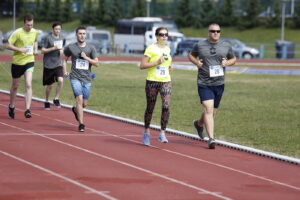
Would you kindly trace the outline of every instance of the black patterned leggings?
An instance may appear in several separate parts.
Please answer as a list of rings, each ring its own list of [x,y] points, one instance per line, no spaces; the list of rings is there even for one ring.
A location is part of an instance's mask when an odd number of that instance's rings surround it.
[[[147,103],[147,105],[144,116],[145,128],[149,128],[151,122],[152,116],[155,106],[158,93],[160,93],[162,102],[161,124],[161,130],[165,130],[170,116],[170,104],[171,90],[172,86],[171,82],[162,82],[148,81],[147,79],[145,88]]]

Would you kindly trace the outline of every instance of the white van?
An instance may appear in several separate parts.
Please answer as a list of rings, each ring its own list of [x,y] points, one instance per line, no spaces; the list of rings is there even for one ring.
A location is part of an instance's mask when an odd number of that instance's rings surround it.
[[[137,52],[144,52],[145,48],[149,44],[153,43],[153,37],[155,40],[155,32],[156,28],[161,26],[168,28],[169,32],[174,32],[173,37],[182,37],[179,32],[176,25],[173,21],[164,21],[160,18],[146,17],[138,17],[131,19],[122,19],[118,20],[115,29],[114,40],[115,48],[123,50],[126,52],[134,51]]]

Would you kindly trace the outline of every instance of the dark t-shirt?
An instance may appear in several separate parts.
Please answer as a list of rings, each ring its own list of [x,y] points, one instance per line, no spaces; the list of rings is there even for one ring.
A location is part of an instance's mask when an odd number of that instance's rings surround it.
[[[88,58],[89,56],[92,60],[93,59],[97,57],[97,53],[94,47],[88,44],[87,43],[85,47],[80,47],[77,43],[73,43],[64,48],[64,55],[68,57],[71,56],[72,64],[71,68],[70,79],[76,79],[83,82],[88,83],[86,82],[91,82],[91,64],[86,60],[85,60],[80,56],[81,52],[85,53]]]
[[[191,53],[194,57],[199,57],[197,58],[202,59],[203,64],[202,68],[198,69],[198,84],[201,84],[211,86],[216,86],[224,84],[225,80],[225,69],[226,68],[221,66],[222,60],[222,58],[230,59],[234,57],[234,53],[230,44],[227,42],[221,39],[216,43],[211,43],[209,40],[205,39],[207,40],[202,40],[195,44]],[[218,74],[223,68],[223,73],[224,75]]]
[[[59,50],[55,50],[48,53],[44,54],[43,60],[43,64],[45,68],[52,69],[53,69],[59,66],[62,66],[62,62],[60,58],[60,52]],[[59,38],[57,38],[53,37],[52,33],[51,35],[47,36],[44,41],[43,47],[45,48],[49,48],[54,47],[54,45],[63,47],[62,46],[63,44],[63,39],[61,35]]]

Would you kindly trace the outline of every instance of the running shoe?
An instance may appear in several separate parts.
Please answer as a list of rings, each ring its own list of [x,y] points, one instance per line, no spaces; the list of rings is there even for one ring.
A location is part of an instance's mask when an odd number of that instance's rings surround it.
[[[150,134],[145,132],[143,135],[143,143],[145,146],[149,146],[150,144]]]
[[[53,102],[54,105],[60,108],[61,106],[59,99],[54,99]]]
[[[204,130],[203,126],[199,126],[198,124],[198,120],[194,120],[194,122],[193,123],[198,135],[201,139],[204,139],[204,131],[202,130]]]
[[[29,109],[28,109],[24,112],[24,116],[27,118],[31,118],[32,117],[31,113]]]
[[[216,146],[215,140],[212,138],[210,138],[208,142],[208,148],[211,149],[215,149],[215,144]]]
[[[164,143],[168,143],[168,141],[164,133],[160,133],[159,136],[158,140],[160,141],[158,142]]]
[[[11,119],[14,119],[15,115],[14,111],[15,107],[11,108],[10,104],[9,103],[8,110],[8,114]]]
[[[50,102],[44,102],[44,106],[45,110],[50,110]]]
[[[73,105],[72,110],[72,111],[76,120],[79,121],[76,109]]]
[[[84,124],[80,124],[78,128],[79,133],[80,132],[84,132],[85,130],[85,125]]]

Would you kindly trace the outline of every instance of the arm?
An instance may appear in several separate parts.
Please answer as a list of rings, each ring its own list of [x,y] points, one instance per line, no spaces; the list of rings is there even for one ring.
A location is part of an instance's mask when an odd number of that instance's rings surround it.
[[[234,57],[228,60],[226,58],[222,58],[222,66],[224,67],[231,66],[235,64],[237,59],[236,59],[235,55]]]
[[[147,56],[144,56],[142,59],[142,60],[140,64],[140,69],[145,69],[153,67],[159,65],[164,62],[164,58],[162,57],[155,62],[150,63],[149,60],[151,59]]]
[[[28,49],[23,48],[19,48],[13,45],[8,43],[5,47],[6,49],[18,52],[23,53],[25,54],[27,50]]]
[[[188,58],[190,61],[191,62],[195,65],[196,65],[198,69],[203,67],[203,62],[202,61],[204,60],[200,59],[199,59],[195,57],[190,53],[188,54]]]
[[[54,47],[46,48],[42,47],[42,49],[41,49],[43,54],[44,54],[48,53],[52,51],[58,50],[60,49],[56,46],[52,46]]]
[[[99,65],[99,62],[97,57],[93,59],[88,57],[89,56],[85,56],[87,55],[83,52],[81,52],[81,57],[88,61],[88,62],[96,67],[100,66]]]
[[[33,49],[34,47],[33,54],[36,55],[38,54],[38,42],[36,41],[35,40],[34,45]]]
[[[68,76],[69,74],[67,71],[67,63],[68,57],[64,57],[66,58],[63,60],[63,70],[64,76]]]

